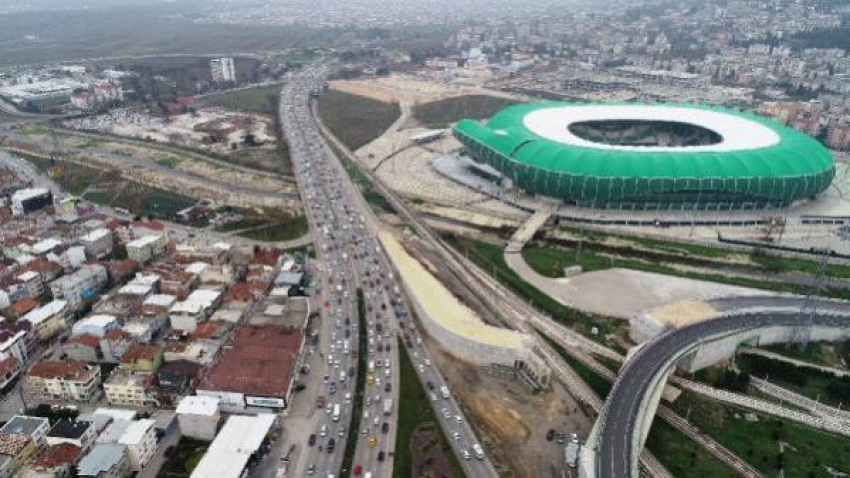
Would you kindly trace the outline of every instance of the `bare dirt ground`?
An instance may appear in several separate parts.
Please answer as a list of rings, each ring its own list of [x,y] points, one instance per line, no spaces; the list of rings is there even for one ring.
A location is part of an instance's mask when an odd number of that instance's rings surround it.
[[[566,468],[563,446],[546,440],[545,435],[550,428],[567,433],[577,433],[583,437],[588,434],[592,425],[592,418],[584,415],[577,403],[560,382],[555,382],[548,390],[533,396],[517,383],[493,377],[479,367],[456,360],[428,337],[429,346],[436,364],[445,377],[468,418],[473,422],[476,431],[502,477],[531,478],[560,478]]]

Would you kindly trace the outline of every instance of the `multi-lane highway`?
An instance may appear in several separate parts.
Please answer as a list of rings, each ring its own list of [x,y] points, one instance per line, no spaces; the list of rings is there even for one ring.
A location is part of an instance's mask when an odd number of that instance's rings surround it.
[[[281,94],[280,117],[290,150],[306,213],[310,221],[321,269],[319,294],[323,307],[318,339],[324,359],[323,370],[310,372],[323,377],[321,385],[326,404],[309,418],[303,441],[305,448],[291,465],[294,476],[335,475],[340,471],[346,440],[358,439],[352,465],[376,478],[391,476],[397,419],[399,378],[396,336],[401,329],[411,337],[409,351],[424,387],[435,387],[435,399],[432,403],[469,477],[497,477],[488,458],[474,459],[471,447],[479,442],[451,393],[445,398],[438,392],[445,383],[413,325],[389,262],[377,239],[379,223],[336,157],[325,142],[311,114],[310,95],[325,86],[324,69],[315,65],[303,69],[291,77]],[[354,384],[357,378],[357,348],[360,333],[367,339],[367,382],[358,430],[351,430]],[[357,289],[363,291],[367,315],[366,331],[357,328]],[[384,402],[393,400],[388,413],[384,414]],[[332,452],[327,451],[333,438]],[[308,439],[315,433],[315,441]]]
[[[668,332],[642,347],[626,364],[608,397],[605,408],[599,417],[601,428],[598,435],[595,469],[596,478],[622,478],[638,476],[638,456],[642,434],[639,428],[642,424],[649,397],[661,383],[657,383],[658,377],[666,372],[679,355],[707,339],[721,335],[767,327],[793,327],[805,320],[796,312],[767,312],[730,315],[695,324]],[[812,320],[814,326],[850,328],[850,315],[824,315],[816,315]]]

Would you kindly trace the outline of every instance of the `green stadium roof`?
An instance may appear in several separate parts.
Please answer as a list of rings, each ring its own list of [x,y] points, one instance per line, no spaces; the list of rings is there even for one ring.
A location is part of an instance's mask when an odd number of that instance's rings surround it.
[[[545,102],[516,105],[500,111],[485,125],[473,120],[463,120],[455,125],[455,134],[483,145],[509,160],[542,170],[579,176],[649,178],[770,178],[804,177],[822,174],[834,168],[833,160],[828,150],[811,137],[763,117],[721,108],[689,105],[585,104]],[[718,145],[674,147],[614,146],[587,142],[568,133],[566,127],[576,121],[613,120],[659,120],[695,124],[714,131],[724,138]]]

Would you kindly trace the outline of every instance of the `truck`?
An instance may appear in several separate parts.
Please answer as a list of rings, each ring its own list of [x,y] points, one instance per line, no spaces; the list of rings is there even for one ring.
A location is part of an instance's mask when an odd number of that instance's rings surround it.
[[[392,398],[388,398],[384,400],[383,405],[383,411],[384,415],[390,415],[392,412],[393,404],[393,400]]]
[[[571,468],[576,468],[578,460],[580,448],[580,444],[572,441],[567,444],[565,451],[567,465]]]
[[[368,366],[368,372],[370,373],[374,373],[375,369],[375,362],[373,361],[369,361]]]
[[[334,404],[333,409],[332,415],[332,419],[334,422],[338,422],[340,418],[340,405],[338,404]]]

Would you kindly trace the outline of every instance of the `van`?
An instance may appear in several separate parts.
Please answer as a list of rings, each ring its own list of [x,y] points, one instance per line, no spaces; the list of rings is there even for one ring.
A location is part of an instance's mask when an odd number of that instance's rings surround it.
[[[333,409],[332,415],[332,419],[334,422],[338,422],[340,418],[340,405],[338,404],[334,404]]]
[[[346,371],[342,370],[339,375],[339,381],[343,383],[346,382],[347,378],[347,376]]]
[[[472,446],[476,459],[481,460],[483,460],[484,456],[484,453],[482,447],[477,443]]]

